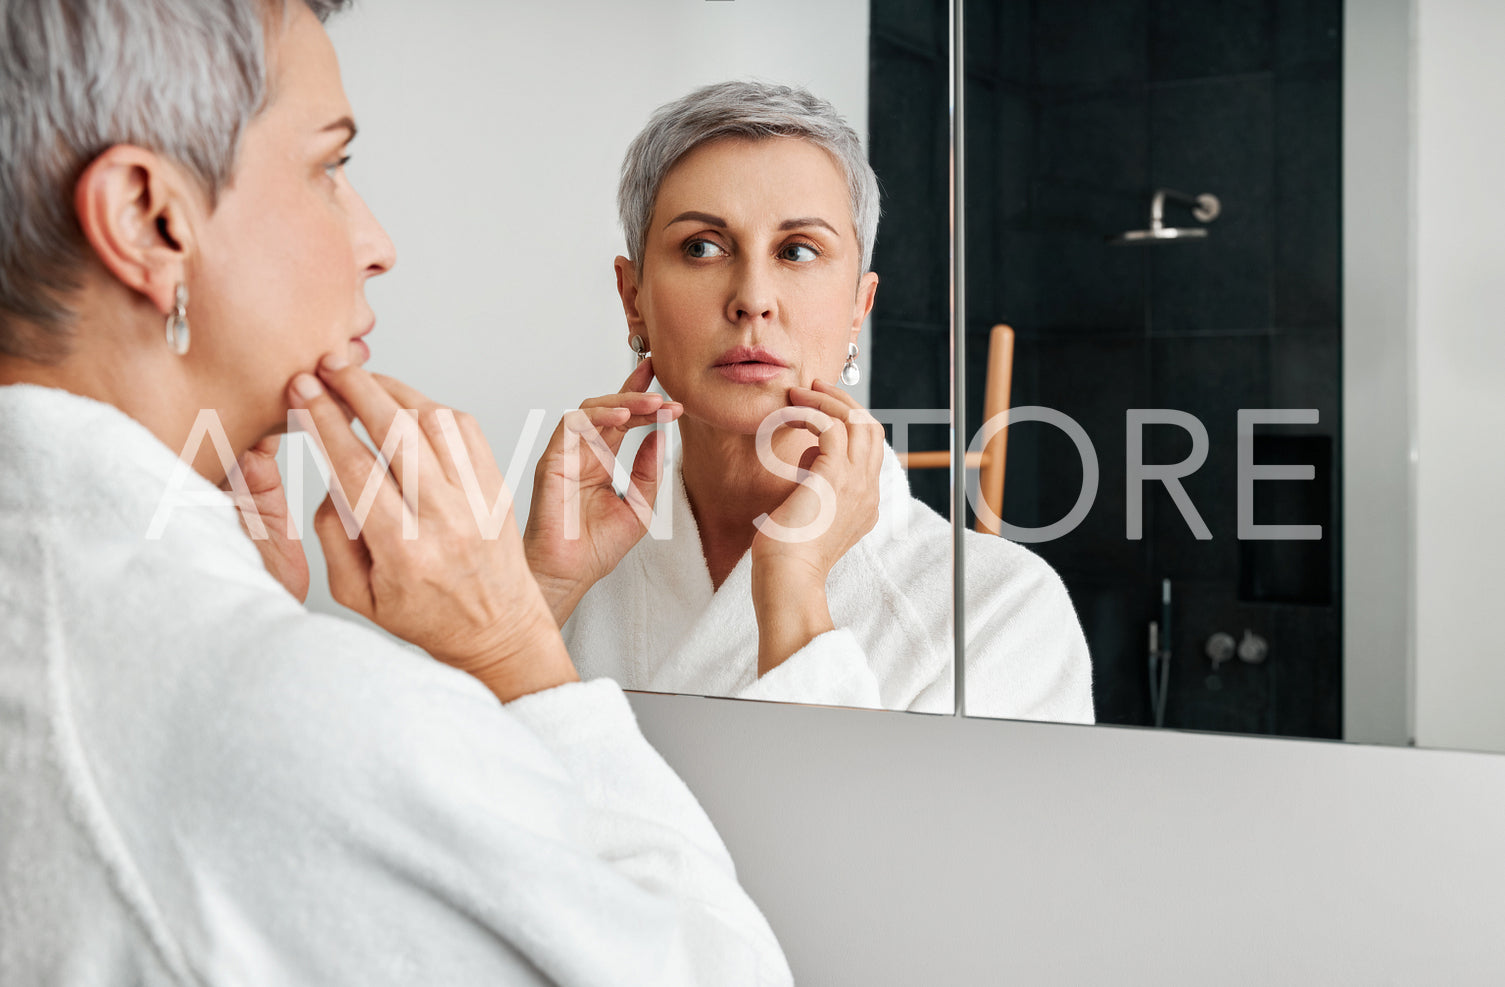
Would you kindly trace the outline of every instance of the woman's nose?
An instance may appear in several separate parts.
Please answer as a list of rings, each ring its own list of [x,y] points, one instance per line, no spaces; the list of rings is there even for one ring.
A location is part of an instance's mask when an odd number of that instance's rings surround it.
[[[366,277],[373,277],[385,273],[395,265],[396,260],[395,245],[362,198],[357,195],[357,214],[354,218],[354,235],[355,255]]]
[[[735,278],[727,309],[727,318],[735,323],[751,320],[763,320],[772,319],[777,308],[772,279],[766,267],[755,260],[743,260],[735,266]]]

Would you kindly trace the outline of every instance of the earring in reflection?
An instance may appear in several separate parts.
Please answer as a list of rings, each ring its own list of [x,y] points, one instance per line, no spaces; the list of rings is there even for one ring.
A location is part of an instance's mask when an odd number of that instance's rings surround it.
[[[176,289],[173,312],[168,315],[165,325],[165,337],[168,348],[178,356],[186,355],[190,346],[190,330],[186,310],[188,294],[185,284],[179,283]]]
[[[858,350],[857,343],[849,343],[849,354],[840,375],[841,383],[847,386],[853,386],[860,382],[861,373],[856,361]]]
[[[647,347],[645,342],[640,335],[635,334],[630,337],[630,345],[638,360],[640,361],[651,355],[651,351]]]

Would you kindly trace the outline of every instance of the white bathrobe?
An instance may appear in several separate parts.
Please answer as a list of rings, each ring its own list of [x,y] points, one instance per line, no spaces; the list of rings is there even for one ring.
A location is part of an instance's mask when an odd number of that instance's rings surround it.
[[[740,887],[725,848],[692,795],[642,738],[619,688],[608,682],[565,685],[502,705],[474,679],[344,620],[310,614],[269,576],[228,499],[191,472],[185,489],[217,503],[178,508],[160,541],[143,537],[178,462],[174,453],[114,408],[47,388],[0,386],[0,985],[236,985],[785,984],[791,975],[768,925]]]
[[[910,495],[906,476],[893,451],[886,447],[880,475],[879,521],[832,569],[826,586],[834,630],[821,635],[761,678],[756,675],[758,632],[751,596],[751,555],[743,555],[720,588],[714,592],[678,464],[660,496],[659,509],[672,511],[672,538],[644,537],[613,570],[587,593],[563,630],[583,676],[612,678],[625,688],[806,703],[939,712],[953,711],[952,559],[950,523]],[[966,710],[970,715],[1092,723],[1091,667],[1086,642],[1067,592],[1056,572],[1032,551],[998,537],[969,532],[966,537]]]

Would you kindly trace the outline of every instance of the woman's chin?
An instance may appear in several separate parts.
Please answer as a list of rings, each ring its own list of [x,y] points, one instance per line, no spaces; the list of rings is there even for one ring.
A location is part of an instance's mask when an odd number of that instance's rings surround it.
[[[787,393],[763,393],[739,395],[733,400],[705,400],[697,401],[681,399],[685,406],[684,417],[716,430],[736,434],[751,435],[756,434],[767,418],[781,409],[789,406]]]

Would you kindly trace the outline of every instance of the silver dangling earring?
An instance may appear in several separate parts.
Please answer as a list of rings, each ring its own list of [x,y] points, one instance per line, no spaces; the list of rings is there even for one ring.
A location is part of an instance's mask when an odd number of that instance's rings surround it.
[[[640,335],[635,334],[630,337],[630,345],[639,362],[651,355],[651,351],[647,347],[644,340]]]
[[[849,354],[840,375],[840,382],[847,386],[853,386],[861,381],[861,373],[856,361],[858,350],[857,343],[849,343]]]
[[[178,356],[186,355],[190,346],[190,330],[186,309],[188,301],[188,293],[185,285],[180,282],[176,289],[173,312],[166,318],[165,335],[168,348]]]

